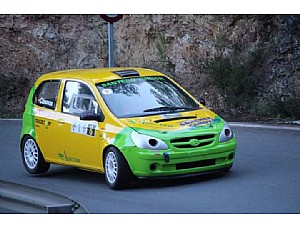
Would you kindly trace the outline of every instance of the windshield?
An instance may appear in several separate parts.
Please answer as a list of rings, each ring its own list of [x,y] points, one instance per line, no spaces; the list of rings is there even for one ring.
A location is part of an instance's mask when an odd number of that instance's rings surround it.
[[[96,85],[105,102],[112,113],[119,118],[145,116],[170,113],[180,112],[198,109],[200,108],[199,106],[192,98],[179,88],[167,78],[162,76],[147,77],[141,77],[121,79],[100,83]]]

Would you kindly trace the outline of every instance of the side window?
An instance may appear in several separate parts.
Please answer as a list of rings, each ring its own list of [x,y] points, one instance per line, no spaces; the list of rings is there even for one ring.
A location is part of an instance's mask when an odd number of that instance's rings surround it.
[[[62,112],[67,113],[78,116],[83,112],[86,111],[91,111],[96,113],[98,110],[98,105],[94,96],[92,92],[87,85],[84,84],[84,83],[72,81],[67,81],[65,87],[63,97]]]
[[[56,80],[49,80],[51,81],[46,81],[41,83],[38,87],[33,97],[33,103],[39,106],[48,108],[54,110],[56,106],[57,99],[60,83],[60,81]]]

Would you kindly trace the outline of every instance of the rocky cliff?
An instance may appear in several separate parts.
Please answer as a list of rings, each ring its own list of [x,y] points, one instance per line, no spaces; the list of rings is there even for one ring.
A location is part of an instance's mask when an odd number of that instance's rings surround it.
[[[169,75],[180,83],[194,95],[205,98],[209,107],[225,115],[229,114],[233,119],[245,114],[257,116],[300,118],[300,16],[286,15],[124,15],[122,20],[114,23],[115,39],[115,66],[128,66],[147,67],[161,71]],[[107,23],[98,15],[0,15],[0,117],[20,116],[23,110],[27,94],[34,81],[43,73],[59,70],[78,68],[107,67]]]

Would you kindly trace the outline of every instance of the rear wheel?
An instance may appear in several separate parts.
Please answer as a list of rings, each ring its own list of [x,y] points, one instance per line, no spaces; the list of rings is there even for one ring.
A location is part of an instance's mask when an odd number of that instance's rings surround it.
[[[43,156],[36,142],[32,137],[28,136],[26,136],[23,141],[21,149],[22,156],[22,160],[25,168],[29,173],[34,174],[39,174],[44,173],[49,170],[50,164],[45,161]]]
[[[126,160],[123,156],[116,148],[112,147],[111,147],[106,151],[105,158],[105,178],[106,182],[111,189],[122,189],[128,187],[130,183],[132,176],[131,170],[130,169]]]

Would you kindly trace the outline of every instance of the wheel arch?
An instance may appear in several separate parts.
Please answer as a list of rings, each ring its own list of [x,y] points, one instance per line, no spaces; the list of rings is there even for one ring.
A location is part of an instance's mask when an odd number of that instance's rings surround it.
[[[109,149],[110,148],[114,148],[118,150],[121,156],[123,156],[123,157],[127,163],[127,164],[131,171],[132,173],[132,168],[126,157],[120,149],[114,145],[110,144],[108,145],[103,149],[102,158],[102,163],[104,171],[105,171],[105,156],[107,152]]]
[[[35,129],[32,127],[27,127],[23,125],[23,127],[20,138],[20,149],[22,149],[22,145],[24,140],[24,138],[28,136],[32,138],[36,141],[37,141],[37,135]]]
[[[50,167],[50,163],[46,162],[42,153],[36,140],[32,135],[28,134],[24,134],[21,139],[20,142],[20,149],[22,157],[22,160],[26,170],[30,173],[33,174],[42,174],[46,172],[47,172]],[[24,149],[23,147],[26,139],[31,140],[32,140],[37,148],[36,165],[35,163],[34,167],[30,167],[26,161],[25,160],[29,161],[25,158],[25,154]]]
[[[34,139],[35,140],[33,136],[29,134],[23,134],[22,138],[21,136],[20,144],[20,148],[21,152],[23,148],[22,149],[24,140],[26,137],[30,137]]]
[[[122,155],[124,157],[123,153],[119,150],[120,149],[115,146],[111,144],[107,145],[103,150],[102,157],[102,164],[105,170],[105,156],[109,148],[114,148],[118,150]]]
[[[26,137],[29,137],[33,139],[36,143],[39,149],[41,154],[44,156],[43,152],[41,150],[36,138],[30,133],[26,133],[25,135],[24,133],[20,141],[20,151],[22,151],[23,147],[22,149],[23,143]]]

